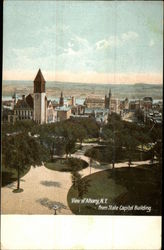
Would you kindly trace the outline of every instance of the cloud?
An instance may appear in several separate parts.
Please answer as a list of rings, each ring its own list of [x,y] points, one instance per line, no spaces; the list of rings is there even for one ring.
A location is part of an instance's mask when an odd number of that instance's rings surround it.
[[[60,37],[56,39],[48,37],[40,42],[40,44],[34,47],[30,47],[21,49],[12,49],[12,54],[14,55],[12,59],[12,65],[11,69],[19,68],[32,70],[34,68],[40,67],[46,70],[62,71],[79,72],[89,72],[93,71],[102,72],[114,72],[114,59],[112,50],[106,50],[106,48],[112,47],[119,47],[125,44],[129,41],[138,37],[138,34],[134,32],[123,33],[119,36],[111,36],[107,39],[103,39],[97,42],[92,43],[85,38],[72,33],[68,26],[64,29],[67,30],[69,35],[67,39],[62,43]],[[49,28],[42,29],[47,32],[50,32]]]
[[[101,50],[101,49],[105,49],[109,47],[109,41],[104,39],[99,41],[96,43],[96,49]]]
[[[85,70],[87,71],[92,69],[94,63],[93,56],[93,45],[91,45],[87,39],[78,36],[73,34],[67,44],[67,47],[63,49],[63,52],[56,57],[58,70],[69,70],[74,72],[77,71]]]
[[[99,50],[105,49],[111,47],[119,47],[124,45],[129,41],[136,40],[139,36],[136,32],[130,31],[126,32],[128,33],[122,33],[121,35],[117,36],[118,35],[114,36],[111,36],[107,39],[99,40],[101,41],[96,42],[96,49]]]
[[[124,42],[131,40],[136,40],[134,39],[138,38],[139,34],[138,36],[138,33],[131,31],[126,32],[128,33],[123,33],[121,36],[121,41]]]

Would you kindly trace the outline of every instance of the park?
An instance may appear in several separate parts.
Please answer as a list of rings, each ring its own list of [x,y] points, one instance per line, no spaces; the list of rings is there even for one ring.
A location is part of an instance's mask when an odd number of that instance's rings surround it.
[[[53,124],[47,124],[39,125],[32,121],[19,121],[14,124],[2,124],[2,214],[52,214],[101,215],[161,215],[161,194],[162,148],[161,136],[162,130],[162,126],[152,126],[152,124],[145,124],[144,128],[136,124],[121,120],[120,116],[116,114],[110,114],[107,124],[99,125],[93,118],[79,119],[71,119]],[[107,206],[147,206],[151,207],[150,213],[141,209],[123,211],[122,210],[98,209],[97,204],[83,203],[84,204],[71,202],[74,198],[81,200],[85,198],[92,199],[100,199],[104,198],[108,201]]]

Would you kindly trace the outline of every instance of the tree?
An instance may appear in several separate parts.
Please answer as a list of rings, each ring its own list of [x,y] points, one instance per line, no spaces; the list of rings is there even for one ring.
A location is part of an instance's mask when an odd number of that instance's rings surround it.
[[[90,168],[90,175],[91,173],[91,168],[94,161],[95,160],[99,160],[100,156],[100,154],[99,149],[95,147],[96,148],[92,148],[90,152],[90,160],[89,164]]]
[[[3,142],[2,146],[3,164],[8,167],[13,168],[15,168],[17,172],[17,189],[19,192],[20,188],[20,175],[24,168],[25,168],[30,165],[36,166],[37,165],[41,165],[43,161],[47,159],[48,155],[46,150],[44,146],[40,145],[40,144],[37,140],[32,137],[28,136],[28,134],[24,133],[18,133],[20,134],[7,136]]]
[[[129,133],[129,130],[125,131],[124,132],[124,136],[123,134],[124,141],[124,145],[125,145],[128,158],[128,164],[130,168],[131,165],[133,156],[136,151],[136,148],[139,142],[138,141],[135,137],[135,134],[133,134]]]
[[[75,141],[73,138],[72,140],[68,138],[66,138],[65,145],[66,158],[67,157],[69,156],[74,152],[75,148]]]
[[[163,141],[159,140],[154,144],[153,149],[154,157],[155,155],[157,159],[160,164],[162,164],[162,142]]]
[[[82,145],[83,140],[87,137],[87,133],[85,129],[81,126],[79,126],[76,128],[77,134],[78,135],[76,135],[78,139],[80,141],[81,147]]]
[[[84,194],[87,194],[88,193],[88,189],[90,186],[89,181],[90,183],[90,180],[86,180],[83,178],[82,177],[77,171],[73,171],[72,174],[72,184],[75,190],[77,190],[78,196],[78,197],[80,200],[81,201],[82,197],[83,199]],[[81,202],[80,202],[79,203],[79,214],[80,212],[80,206]]]

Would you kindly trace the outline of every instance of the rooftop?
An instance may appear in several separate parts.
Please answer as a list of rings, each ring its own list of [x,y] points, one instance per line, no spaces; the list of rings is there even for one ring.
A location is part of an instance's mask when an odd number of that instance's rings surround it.
[[[63,106],[61,107],[56,107],[55,110],[60,111],[68,111],[72,109],[69,107]]]
[[[45,83],[46,82],[44,78],[40,69],[39,70],[34,80],[34,82],[44,82]]]

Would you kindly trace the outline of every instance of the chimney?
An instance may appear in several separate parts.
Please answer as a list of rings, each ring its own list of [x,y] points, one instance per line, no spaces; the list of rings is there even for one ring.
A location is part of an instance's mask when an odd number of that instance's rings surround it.
[[[22,95],[22,100],[25,100],[25,95]]]

